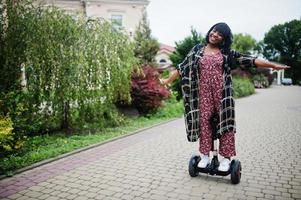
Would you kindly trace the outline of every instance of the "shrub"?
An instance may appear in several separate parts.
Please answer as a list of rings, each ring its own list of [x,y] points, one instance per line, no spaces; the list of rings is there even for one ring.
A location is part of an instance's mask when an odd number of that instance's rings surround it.
[[[16,138],[16,136],[13,132],[13,123],[10,117],[6,117],[0,116],[0,157],[2,157],[7,154],[15,150],[16,150],[20,149],[23,145],[23,141],[22,141],[18,138]]]
[[[262,76],[260,75],[264,75],[266,77],[264,81],[267,81],[267,85],[265,82],[265,84],[267,87],[273,83],[274,77],[270,72],[270,69],[262,68],[258,68],[256,69],[257,73],[256,71],[257,75]]]
[[[157,110],[156,112],[151,114],[151,117],[162,118],[174,118],[182,116],[184,112],[183,100],[179,101],[176,99],[176,95],[175,93],[171,93],[171,97],[168,100],[164,101],[164,105]]]
[[[234,76],[233,78],[234,96],[236,98],[247,96],[252,94],[255,93],[254,85],[252,83],[249,78],[243,78],[238,76]]]
[[[10,118],[8,117],[0,117],[0,146],[1,152],[6,151],[10,151],[14,148],[12,146],[13,140],[13,131],[12,133],[13,128],[12,126],[13,124]]]
[[[170,95],[170,93],[164,86],[160,85],[159,80],[159,74],[156,69],[150,66],[143,66],[141,72],[137,71],[133,73],[132,78],[132,93],[131,91],[132,100],[133,104],[141,114],[146,114],[151,112],[155,110],[161,106],[162,104],[162,100],[167,99]]]
[[[266,76],[262,74],[257,74],[259,75],[256,75],[252,78],[254,86],[256,87],[254,88],[267,88],[269,86],[269,82],[267,77]]]

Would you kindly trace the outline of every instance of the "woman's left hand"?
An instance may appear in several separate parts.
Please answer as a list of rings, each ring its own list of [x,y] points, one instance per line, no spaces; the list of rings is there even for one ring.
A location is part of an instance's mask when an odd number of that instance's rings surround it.
[[[290,66],[278,64],[274,64],[273,69],[276,70],[280,70],[285,69],[283,70],[291,68]]]

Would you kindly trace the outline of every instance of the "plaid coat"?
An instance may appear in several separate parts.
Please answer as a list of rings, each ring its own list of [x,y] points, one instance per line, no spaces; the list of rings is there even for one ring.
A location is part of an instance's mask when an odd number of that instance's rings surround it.
[[[203,56],[204,46],[199,44],[192,48],[192,49],[187,55],[183,62],[178,65],[177,68],[181,76],[181,85],[183,96],[185,112],[184,116],[187,136],[188,142],[194,142],[198,140],[200,132],[200,127],[199,118],[200,114],[199,105],[199,94],[200,90],[199,83],[199,59]],[[229,54],[223,54],[223,78],[224,82],[223,87],[223,91],[221,103],[221,108],[219,112],[219,120],[217,130],[217,134],[222,135],[226,133],[231,131],[236,132],[235,120],[235,116],[234,103],[231,70],[240,67],[248,67],[255,66],[254,63],[255,58],[248,55],[244,55],[237,52],[232,49]]]

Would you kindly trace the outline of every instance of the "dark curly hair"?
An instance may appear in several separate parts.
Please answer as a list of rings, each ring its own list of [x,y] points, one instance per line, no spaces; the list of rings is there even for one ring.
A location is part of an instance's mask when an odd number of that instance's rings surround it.
[[[230,48],[232,44],[233,38],[233,36],[230,28],[226,23],[222,22],[220,23],[218,23],[212,26],[207,33],[206,38],[206,42],[209,43],[209,33],[214,29],[220,33],[221,33],[223,37],[223,41],[219,46],[222,52],[223,53],[228,54],[230,52]]]

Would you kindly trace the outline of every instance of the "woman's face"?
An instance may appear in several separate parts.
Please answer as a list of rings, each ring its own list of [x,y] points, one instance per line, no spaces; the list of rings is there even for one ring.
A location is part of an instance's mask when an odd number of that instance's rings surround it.
[[[223,39],[223,38],[222,34],[214,29],[209,33],[209,43],[214,45],[218,45],[218,44],[222,43]]]

